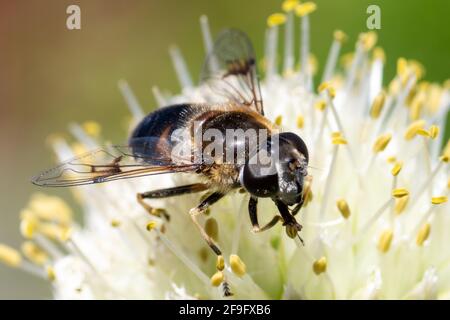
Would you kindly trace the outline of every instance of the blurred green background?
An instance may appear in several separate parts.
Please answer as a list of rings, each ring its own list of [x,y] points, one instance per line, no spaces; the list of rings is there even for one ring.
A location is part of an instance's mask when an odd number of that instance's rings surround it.
[[[147,112],[156,106],[150,90],[153,84],[176,93],[179,88],[167,51],[168,46],[175,43],[181,48],[193,76],[197,79],[204,55],[198,19],[203,14],[208,15],[213,33],[230,26],[245,30],[253,40],[259,57],[262,57],[265,22],[268,15],[280,10],[281,1],[269,0],[248,1],[234,0],[147,1],[139,0],[116,1],[98,0],[92,1],[38,0],[2,1],[0,3],[0,109],[1,174],[0,193],[0,242],[19,247],[22,241],[18,230],[18,213],[27,202],[30,194],[38,190],[28,182],[31,176],[52,163],[52,156],[44,141],[50,133],[65,131],[71,121],[97,120],[103,125],[103,136],[116,143],[124,142],[126,133],[124,120],[129,114],[116,83],[122,78],[128,81]],[[448,20],[450,13],[450,0],[413,1],[317,0],[318,11],[312,15],[312,51],[317,56],[322,67],[330,45],[333,29],[343,29],[351,37],[344,49],[344,53],[352,50],[358,33],[366,30],[366,8],[371,4],[380,5],[382,28],[379,32],[379,44],[384,47],[387,57],[386,80],[394,76],[396,59],[401,56],[420,60],[426,67],[426,80],[442,82],[450,77],[450,34]],[[50,298],[51,294],[48,283],[0,265],[0,298]],[[72,31],[66,29],[66,7],[71,4],[78,4],[81,8],[82,30]],[[65,190],[44,190],[47,192],[68,195]]]

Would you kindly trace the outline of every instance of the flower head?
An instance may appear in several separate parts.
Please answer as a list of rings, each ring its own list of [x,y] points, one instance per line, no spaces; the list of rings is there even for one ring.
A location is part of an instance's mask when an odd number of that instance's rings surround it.
[[[304,188],[305,203],[297,218],[304,227],[301,232],[304,246],[290,238],[279,226],[262,233],[252,233],[247,214],[247,194],[235,192],[218,202],[201,221],[209,235],[221,245],[224,256],[217,259],[205,244],[189,218],[189,210],[199,202],[198,194],[150,201],[152,207],[162,209],[170,215],[170,222],[150,216],[136,201],[136,193],[185,183],[192,178],[183,174],[141,178],[73,189],[74,194],[84,210],[83,224],[73,221],[71,209],[58,197],[36,194],[22,213],[20,230],[26,239],[21,253],[5,245],[0,245],[0,260],[13,267],[19,267],[51,281],[55,298],[136,298],[140,299],[171,298],[222,298],[223,288],[218,288],[225,276],[235,298],[276,298],[297,299],[334,298],[345,299],[368,298],[450,298],[450,257],[446,246],[450,239],[450,218],[448,210],[450,142],[441,153],[444,121],[450,102],[449,83],[442,85],[422,81],[423,68],[418,62],[399,58],[396,75],[387,88],[383,87],[384,51],[375,46],[377,38],[374,32],[362,33],[357,41],[355,53],[344,58],[342,69],[337,66],[341,45],[347,36],[341,31],[336,31],[319,85],[314,88],[315,60],[309,50],[309,16],[316,8],[314,4],[285,1],[284,12],[269,16],[263,63],[262,93],[267,117],[286,130],[300,134],[310,149],[310,176]],[[160,106],[184,102],[210,102],[203,85],[194,86],[179,49],[171,48],[170,52],[182,89],[180,94],[171,96],[154,87],[155,98]],[[73,145],[61,138],[52,138],[52,144],[60,160],[104,143],[99,137],[99,124],[90,122],[83,125],[72,125],[70,129],[77,141]],[[120,88],[137,122],[144,113],[127,84],[121,81]],[[286,34],[282,71],[277,68],[278,34],[283,25]],[[277,211],[272,202],[263,200],[259,205],[262,220],[269,220]],[[295,58],[293,28],[298,19],[301,25],[300,57]],[[212,42],[206,17],[201,17],[201,28],[207,49],[211,49]]]

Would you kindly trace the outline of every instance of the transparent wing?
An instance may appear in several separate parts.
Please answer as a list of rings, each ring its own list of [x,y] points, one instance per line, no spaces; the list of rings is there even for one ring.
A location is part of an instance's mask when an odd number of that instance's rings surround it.
[[[264,115],[262,98],[259,83],[256,64],[256,60],[253,47],[250,40],[246,34],[241,31],[233,29],[227,29],[220,34],[217,39],[212,50],[208,55],[205,62],[201,76],[201,81],[208,84],[213,92],[224,97],[228,101],[249,106]]]
[[[106,182],[114,180],[169,173],[184,172],[191,172],[197,170],[200,165],[194,164],[190,157],[183,158],[172,156],[170,152],[170,145],[163,140],[155,138],[138,138],[140,139],[131,140],[128,146],[112,146],[91,151],[79,156],[75,157],[52,168],[44,171],[32,178],[32,182],[37,185],[57,187],[58,186],[73,186]]]

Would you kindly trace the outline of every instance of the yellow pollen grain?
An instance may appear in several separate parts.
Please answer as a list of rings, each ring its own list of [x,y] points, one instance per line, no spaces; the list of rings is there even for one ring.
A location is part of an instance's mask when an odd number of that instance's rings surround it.
[[[274,121],[276,125],[280,126],[282,123],[283,117],[280,115],[278,115],[275,119],[275,121]]]
[[[101,131],[101,127],[99,123],[95,121],[87,121],[82,124],[83,129],[85,130],[87,134],[94,137],[98,137],[100,135]]]
[[[345,42],[347,40],[348,36],[341,30],[335,30],[333,34],[335,40],[341,43]]]
[[[395,199],[394,212],[396,215],[400,215],[405,209],[409,201],[409,195],[399,198],[397,198]]]
[[[317,9],[317,5],[315,3],[311,2],[305,2],[296,6],[295,11],[298,16],[302,17],[307,15],[313,12]]]
[[[332,138],[332,144],[337,145],[345,145],[347,144],[347,140],[342,137],[335,137],[337,138]]]
[[[391,171],[391,173],[393,176],[397,176],[400,172],[403,166],[402,162],[396,162],[393,167]]]
[[[224,275],[222,271],[218,271],[212,276],[210,280],[212,285],[216,287],[217,287],[222,283],[224,279]]]
[[[0,262],[1,262],[11,267],[17,267],[21,264],[22,258],[19,252],[16,250],[6,245],[2,244],[0,244]]]
[[[432,139],[438,138],[437,137],[439,134],[439,130],[440,132],[439,126],[435,125],[432,125],[429,130],[429,134]]]
[[[389,229],[382,232],[379,238],[378,244],[378,248],[382,253],[386,253],[390,248],[392,242],[393,236],[393,231],[390,229]]]
[[[237,276],[242,277],[246,272],[246,266],[243,261],[242,261],[238,255],[233,254],[231,255],[230,256],[230,265],[232,270]]]
[[[146,230],[149,231],[154,230],[152,229],[156,228],[157,224],[155,221],[152,221],[148,222],[146,226]]]
[[[53,281],[56,280],[56,275],[53,267],[51,266],[47,266],[46,269],[47,276],[49,281]]]
[[[302,129],[304,126],[304,117],[302,115],[298,115],[296,121],[297,128]]]
[[[319,100],[315,102],[314,107],[316,109],[320,111],[324,111],[327,105],[326,101],[324,100]]]
[[[40,266],[45,264],[49,259],[47,253],[34,243],[30,241],[26,241],[21,245],[21,250],[25,257],[34,263]]]
[[[416,239],[416,243],[418,246],[422,246],[424,242],[428,239],[430,233],[431,227],[429,223],[425,223],[420,229],[417,235]]]
[[[286,0],[282,3],[282,7],[283,11],[288,12],[294,10],[299,3],[299,1],[297,0]]]
[[[372,49],[375,45],[377,41],[378,36],[377,36],[376,32],[370,31],[366,33],[362,33],[359,38],[363,47],[365,51],[368,51]]]
[[[424,129],[423,128],[425,125],[425,121],[423,120],[416,120],[409,125],[405,132],[404,137],[406,140],[410,140],[415,137],[420,129]]]
[[[280,25],[285,23],[286,22],[286,18],[285,14],[279,13],[274,13],[269,16],[267,20],[267,25],[270,27],[272,27]]]
[[[396,198],[401,198],[409,195],[409,191],[407,189],[403,188],[398,188],[393,190],[392,191],[392,196]]]
[[[388,145],[391,140],[392,136],[390,133],[388,133],[386,134],[380,135],[376,140],[373,146],[373,152],[376,153],[382,152]]]
[[[447,202],[448,200],[449,199],[445,196],[438,196],[436,197],[432,197],[431,199],[431,203],[437,205],[437,204],[441,204]]]
[[[208,235],[213,239],[216,241],[217,241],[219,233],[219,227],[216,219],[212,218],[208,218],[206,221],[205,226],[205,230]]]
[[[222,255],[218,255],[220,256],[217,256],[216,265],[216,269],[220,271],[222,271],[223,270],[225,266],[224,259]]]
[[[336,203],[337,207],[341,214],[345,219],[348,219],[350,215],[351,214],[350,209],[347,202],[343,199],[339,199]]]
[[[393,164],[391,163],[395,163],[397,160],[398,159],[394,156],[390,156],[387,158],[387,162]]]
[[[316,275],[320,275],[322,273],[326,272],[327,266],[327,258],[323,256],[323,257],[320,258],[313,263],[313,270]]]
[[[115,219],[111,220],[111,226],[116,228],[120,226],[121,224],[122,223],[118,220]]]
[[[380,60],[384,63],[386,59],[385,53],[383,49],[380,47],[375,47],[373,53],[373,58],[376,60]]]
[[[370,116],[374,119],[377,119],[380,115],[384,106],[385,102],[386,94],[384,90],[377,95],[372,104],[370,112]]]

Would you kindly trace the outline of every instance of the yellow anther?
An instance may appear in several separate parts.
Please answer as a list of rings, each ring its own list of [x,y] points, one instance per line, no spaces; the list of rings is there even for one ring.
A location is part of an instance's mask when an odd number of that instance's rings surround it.
[[[282,123],[283,118],[281,117],[283,116],[279,115],[275,118],[275,121],[274,121],[276,125],[280,126]]]
[[[1,262],[11,267],[17,267],[21,264],[22,258],[19,252],[16,250],[6,245],[2,244],[0,244],[0,262]]]
[[[56,275],[53,267],[51,266],[47,266],[46,269],[47,276],[49,281],[53,281],[56,280]]]
[[[398,188],[393,190],[392,191],[392,196],[396,198],[401,198],[409,195],[409,191],[407,189],[403,188]]]
[[[43,265],[47,262],[49,258],[46,252],[41,249],[41,248],[34,243],[30,241],[27,241],[22,244],[21,249],[21,250],[25,257],[34,263],[38,265]]]
[[[420,119],[421,113],[422,115],[422,110],[425,102],[425,98],[424,94],[420,93],[413,97],[412,99],[410,107],[410,113],[411,119],[415,121],[416,120]]]
[[[302,115],[298,115],[297,117],[297,121],[296,122],[297,128],[302,129],[304,126],[304,117]]]
[[[205,230],[208,235],[213,239],[216,241],[217,241],[219,233],[219,227],[216,219],[212,218],[210,218],[206,220],[205,226]]]
[[[112,219],[114,220],[111,220],[111,226],[116,228],[120,226],[121,224],[122,223],[118,220],[116,219]]]
[[[73,152],[75,156],[80,156],[86,153],[87,153],[88,150],[82,143],[78,142],[73,142],[70,147]]]
[[[47,220],[56,222],[61,224],[66,225],[70,224],[72,220],[72,211],[69,205],[65,201],[60,198],[56,196],[49,196],[41,193],[37,193],[32,196],[30,201],[29,208],[39,219]]]
[[[156,228],[157,224],[155,221],[152,221],[148,222],[146,226],[146,230],[149,231],[154,230],[152,229]]]
[[[279,13],[274,13],[269,16],[267,20],[267,25],[270,27],[272,27],[280,25],[285,23],[286,22],[286,18],[285,14]]]
[[[350,215],[351,214],[350,209],[347,202],[343,199],[339,199],[336,204],[342,216],[346,219],[348,219]]]
[[[416,238],[416,242],[418,246],[422,246],[424,242],[428,239],[430,232],[431,227],[429,223],[425,223],[420,229],[418,233]]]
[[[401,85],[400,81],[396,78],[392,79],[388,86],[388,90],[391,95],[397,95],[399,93],[400,89],[400,85]]]
[[[317,9],[317,5],[315,3],[311,2],[305,2],[296,6],[295,10],[297,15],[301,17],[305,16],[313,12]]]
[[[343,145],[347,144],[347,140],[342,137],[335,137],[337,138],[332,138],[332,144],[337,145]]]
[[[447,163],[450,161],[450,157],[446,155],[441,156],[440,159],[439,157],[440,161]]]
[[[377,41],[377,37],[378,38],[376,33],[372,31],[368,31],[370,32],[360,34],[359,39],[364,49],[364,50],[368,51],[372,49],[375,45]]]
[[[402,168],[403,165],[402,162],[396,162],[394,166],[391,171],[391,173],[393,176],[397,176],[400,172]]]
[[[397,61],[397,74],[402,77],[406,74],[408,66],[408,63],[406,59],[402,57],[400,57]]]
[[[314,107],[316,109],[320,111],[324,111],[327,105],[326,101],[324,100],[319,100],[315,102]]]
[[[419,120],[412,122],[408,127],[404,135],[404,136],[406,140],[410,140],[415,137],[420,129],[424,129],[423,128],[425,125],[425,121],[423,120]]]
[[[432,125],[429,130],[429,134],[432,139],[438,138],[437,137],[439,134],[439,126],[436,125]]]
[[[425,137],[430,137],[430,135],[429,131],[426,130],[422,128],[417,130],[417,134]]]
[[[37,221],[31,216],[27,215],[21,219],[20,226],[20,231],[23,237],[27,239],[32,239],[37,226]],[[26,212],[26,210],[25,210],[21,212]]]
[[[378,248],[382,253],[386,253],[389,249],[391,245],[393,237],[393,231],[389,229],[382,232],[379,238],[378,244]]]
[[[376,96],[372,104],[370,114],[373,119],[377,119],[379,117],[384,106],[386,95],[385,91],[383,90]]]
[[[327,268],[327,258],[323,256],[324,257],[319,258],[318,260],[314,261],[313,266],[313,270],[316,275],[320,275],[322,273],[326,272]]]
[[[352,64],[354,57],[354,53],[352,52],[348,52],[350,53],[343,54],[341,58],[340,59],[340,63],[344,68],[348,69]]]
[[[318,87],[318,92],[320,93],[327,89],[331,86],[329,82],[325,82],[321,83]]]
[[[415,60],[409,60],[408,63],[409,66],[414,73],[416,77],[416,79],[420,79],[424,76],[425,72],[425,69],[423,65],[419,62]]]
[[[337,31],[334,31],[333,35],[335,40],[341,43],[345,42],[346,41],[348,37],[344,32],[340,30],[335,30]]]
[[[216,265],[216,269],[220,271],[222,271],[223,270],[225,266],[224,259],[222,255],[218,255],[220,256],[217,256]]]
[[[376,139],[376,140],[373,146],[373,152],[376,153],[382,152],[388,145],[392,137],[393,136],[389,133],[381,135]]]
[[[99,136],[101,131],[101,127],[99,123],[94,121],[87,121],[82,124],[83,129],[85,130],[87,134],[93,136],[93,137],[97,137]]]
[[[398,159],[394,156],[390,156],[387,158],[387,162],[390,163],[395,163],[397,160]]]
[[[432,197],[431,202],[433,204],[441,204],[447,202],[448,198],[445,196],[440,196],[436,197]]]
[[[373,58],[376,60],[380,60],[384,63],[386,58],[384,50],[380,47],[375,47],[373,53]]]
[[[395,203],[394,210],[395,214],[399,215],[403,212],[407,205],[409,201],[409,195],[399,198],[397,198],[395,199]]]
[[[317,57],[313,54],[311,53],[308,58],[308,61],[309,65],[312,75],[315,75],[317,72],[319,63],[318,62]]]
[[[72,234],[72,229],[68,227],[63,227],[60,234],[59,239],[60,241],[65,242],[69,240],[71,238]]]
[[[212,285],[216,287],[217,287],[222,283],[224,279],[224,275],[222,271],[218,271],[212,276],[210,280]]]
[[[232,254],[231,256],[230,254],[230,265],[233,272],[240,277],[242,277],[246,272],[246,266],[239,256],[237,255]]]
[[[286,0],[282,3],[282,7],[283,11],[288,12],[294,10],[299,3],[299,1],[297,0]]]

